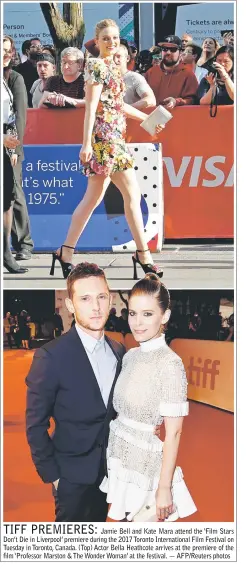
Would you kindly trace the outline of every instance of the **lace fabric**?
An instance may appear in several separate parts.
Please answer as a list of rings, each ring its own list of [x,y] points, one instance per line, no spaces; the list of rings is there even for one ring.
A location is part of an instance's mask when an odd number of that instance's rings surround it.
[[[164,416],[182,416],[188,414],[187,390],[187,381],[184,367],[182,361],[166,344],[164,340],[156,341],[149,345],[144,343],[143,347],[131,349],[123,358],[122,370],[115,386],[113,402],[115,410],[118,414],[117,418],[110,423],[110,432],[107,453],[108,477],[104,479],[100,487],[107,495],[107,500],[111,505],[109,516],[114,519],[119,520],[124,518],[126,513],[130,512],[131,518],[146,504],[155,504],[155,494],[159,481],[163,455],[163,442],[153,433],[156,425],[162,423]],[[182,506],[183,499],[191,499],[188,490],[184,485],[185,492],[178,501],[178,505]],[[195,504],[188,502],[186,515],[194,512]]]
[[[155,426],[162,423],[163,419],[162,411],[165,404],[174,405],[187,405],[187,381],[184,367],[181,359],[163,342],[162,346],[149,352],[143,351],[139,348],[131,349],[123,358],[122,370],[115,386],[113,404],[118,416],[110,425],[110,433],[108,447],[108,458],[120,459],[122,468],[143,474],[147,489],[151,489],[153,480],[159,475],[162,461],[162,443],[154,433]],[[131,424],[122,422],[122,418],[133,420],[136,427],[131,427]],[[144,424],[151,426],[149,433],[140,428]]]

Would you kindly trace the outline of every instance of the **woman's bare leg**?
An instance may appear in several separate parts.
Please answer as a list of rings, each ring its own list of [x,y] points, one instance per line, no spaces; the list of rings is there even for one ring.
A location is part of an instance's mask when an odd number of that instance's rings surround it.
[[[148,246],[145,237],[143,220],[140,203],[141,199],[141,194],[134,170],[132,169],[127,169],[127,170],[114,173],[111,177],[112,182],[118,187],[123,197],[125,214],[126,218],[134,240],[138,251],[144,251],[148,249]],[[143,264],[153,263],[151,255],[149,251],[145,252],[139,252],[139,258]]]
[[[110,181],[109,177],[105,177],[104,175],[93,175],[88,178],[88,185],[84,197],[78,205],[73,213],[69,229],[64,244],[71,247],[75,247],[92,214],[95,209],[101,202],[105,194],[108,185]],[[73,253],[73,250],[63,247],[62,252],[62,260],[65,262],[71,262]]]

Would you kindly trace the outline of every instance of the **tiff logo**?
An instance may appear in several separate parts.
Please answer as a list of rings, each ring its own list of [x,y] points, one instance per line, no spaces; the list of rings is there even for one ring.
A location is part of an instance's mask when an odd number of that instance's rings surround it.
[[[194,363],[195,359],[193,356],[191,356],[189,365],[187,369],[188,382],[193,385],[204,388],[210,388],[210,390],[214,390],[215,386],[215,378],[220,372],[216,367],[220,365],[220,361],[218,360],[205,359],[204,362],[201,358],[197,358],[197,364]]]

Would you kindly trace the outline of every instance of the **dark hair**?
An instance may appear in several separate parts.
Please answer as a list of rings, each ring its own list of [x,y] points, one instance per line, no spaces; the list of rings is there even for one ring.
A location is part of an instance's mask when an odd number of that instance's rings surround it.
[[[216,59],[217,57],[217,56],[223,53],[228,53],[233,63],[234,63],[234,48],[231,46],[228,45],[220,47],[216,53]]]
[[[41,42],[40,38],[36,37],[32,37],[30,40],[30,44],[32,41],[39,41],[41,44]]]
[[[72,300],[73,292],[73,286],[76,281],[80,279],[88,278],[92,276],[95,277],[100,277],[104,279],[107,285],[107,282],[104,271],[99,267],[95,263],[84,262],[75,266],[70,273],[67,279],[67,285],[68,297]]]
[[[148,70],[152,65],[153,61],[153,57],[152,53],[148,50],[142,50],[137,56],[135,62],[135,71],[137,71],[142,74],[147,72]]]
[[[56,62],[56,50],[54,46],[50,44],[51,45],[43,45],[42,47],[42,51],[47,50],[45,51],[49,51],[49,52],[55,60]]]
[[[29,40],[25,40],[22,44],[21,51],[22,49],[22,54],[25,55],[26,55],[26,51],[30,49],[31,43],[31,41]]]
[[[198,61],[201,56],[202,52],[202,48],[198,45],[193,43],[194,42],[188,42],[186,45],[186,47],[191,47],[192,49],[192,54],[195,55],[196,55],[196,62]]]
[[[133,287],[129,294],[129,301],[133,296],[142,294],[154,296],[157,300],[160,307],[163,313],[170,308],[170,295],[168,290],[166,287],[154,273],[147,273],[144,278],[139,280]]]
[[[128,55],[130,58],[131,61],[132,59],[132,50],[130,46],[129,45],[127,40],[123,38],[120,38],[120,45],[124,46],[126,49],[128,53]]]
[[[216,53],[215,57],[215,61],[220,54],[227,53],[232,61],[232,67],[229,73],[229,74],[233,79],[234,65],[234,49],[232,46],[226,45],[228,46],[222,46]]]

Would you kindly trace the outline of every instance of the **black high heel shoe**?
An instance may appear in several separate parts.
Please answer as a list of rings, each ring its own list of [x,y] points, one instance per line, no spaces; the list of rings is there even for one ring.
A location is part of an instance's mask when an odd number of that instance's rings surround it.
[[[56,251],[52,253],[52,263],[50,271],[50,275],[53,276],[54,274],[55,263],[57,259],[58,260],[61,266],[63,274],[63,277],[66,279],[74,267],[75,266],[71,263],[64,262],[62,259],[62,248],[64,247],[69,248],[74,250],[74,248],[64,244],[64,245],[61,246],[59,256]]]
[[[145,251],[136,250],[136,255],[132,257],[133,264],[134,268],[134,272],[133,279],[136,280],[138,279],[137,272],[137,263],[141,266],[145,274],[149,273],[153,273],[157,275],[161,279],[163,275],[163,271],[161,271],[159,267],[155,265],[149,263],[147,264],[142,263],[139,259],[138,253],[141,252],[145,252],[149,251],[149,249],[143,250]]]

